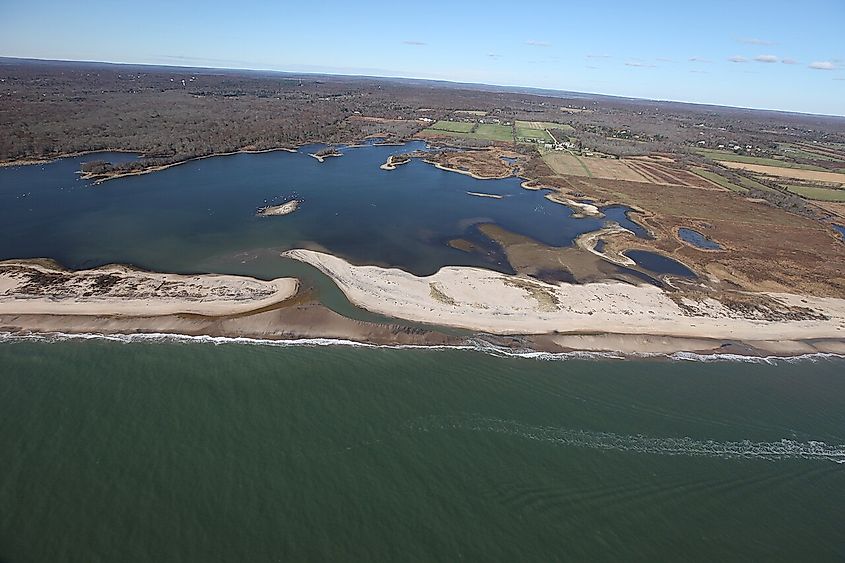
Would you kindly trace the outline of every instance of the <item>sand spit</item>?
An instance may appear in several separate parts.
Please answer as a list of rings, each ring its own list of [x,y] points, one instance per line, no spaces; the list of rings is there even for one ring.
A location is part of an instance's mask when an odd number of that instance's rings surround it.
[[[608,282],[554,285],[523,277],[511,276],[478,268],[446,267],[429,277],[418,277],[403,271],[372,266],[354,266],[332,255],[306,250],[290,250],[283,255],[311,264],[333,278],[350,301],[363,308],[390,316],[436,325],[457,327],[496,334],[609,334],[649,335],[696,339],[726,339],[744,341],[789,341],[845,338],[845,299],[807,297],[788,294],[762,294],[775,309],[726,306],[711,297],[695,300],[674,296],[655,286]]]
[[[620,235],[628,235],[635,238],[634,233],[615,223],[611,224],[598,230],[585,233],[576,238],[575,242],[576,246],[613,263],[627,267],[636,266],[636,262],[622,253],[613,251],[606,246],[603,252],[597,249],[598,241],[602,239]]]
[[[339,157],[343,156],[342,153],[336,152],[331,153],[322,154],[322,155],[314,153],[308,153],[308,156],[315,158],[318,162],[322,163],[325,162],[325,159],[331,157]]]
[[[266,217],[277,216],[282,216],[290,214],[297,210],[301,203],[301,200],[292,200],[279,205],[262,207],[256,212],[256,216]]]
[[[574,217],[583,217],[587,216],[592,217],[603,217],[604,215],[596,205],[578,202],[574,200],[567,198],[561,194],[556,192],[545,194],[545,199],[560,204],[567,206],[575,211]]]
[[[406,156],[391,155],[387,158],[386,162],[379,166],[381,170],[391,171],[396,169],[400,165],[410,162],[411,158]]]
[[[496,199],[503,199],[504,196],[497,194],[493,194],[478,192],[467,191],[466,193],[469,195],[479,197],[489,198]]]
[[[279,303],[295,295],[298,288],[298,281],[292,277],[266,281],[247,277],[223,275],[182,275],[146,272],[119,265],[109,265],[90,270],[68,271],[49,261],[0,261],[0,314],[108,315],[149,316],[189,313],[201,315],[230,315],[251,311]]]

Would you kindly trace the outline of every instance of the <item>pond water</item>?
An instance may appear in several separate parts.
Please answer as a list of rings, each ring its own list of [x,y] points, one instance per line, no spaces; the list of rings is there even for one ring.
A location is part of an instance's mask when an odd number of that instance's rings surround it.
[[[657,274],[666,274],[684,277],[695,277],[695,273],[691,270],[679,262],[675,260],[657,253],[643,250],[628,250],[623,253],[634,261],[641,267]]]
[[[634,233],[638,238],[647,239],[654,239],[650,232],[638,223],[630,219],[631,208],[620,205],[614,205],[601,208],[607,219],[615,222]]]
[[[678,236],[684,241],[689,243],[699,248],[707,250],[721,250],[722,248],[718,243],[710,239],[698,231],[686,228],[678,228]]]
[[[833,227],[845,240],[845,226],[834,224]]]

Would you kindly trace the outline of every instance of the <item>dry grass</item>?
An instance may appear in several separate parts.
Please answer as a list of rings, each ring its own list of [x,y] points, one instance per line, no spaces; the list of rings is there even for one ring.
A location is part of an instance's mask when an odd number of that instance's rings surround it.
[[[728,168],[745,170],[751,172],[770,176],[820,182],[827,182],[841,184],[845,184],[845,174],[832,172],[807,170],[798,169],[736,162],[720,161],[719,164]]]
[[[805,293],[811,295],[845,297],[845,247],[828,226],[808,218],[790,213],[765,203],[753,202],[727,191],[717,190],[687,189],[680,192],[679,187],[610,180],[585,178],[576,182],[579,190],[597,201],[622,202],[648,211],[642,220],[657,237],[654,241],[637,240],[638,245],[665,253],[691,266],[698,271],[703,271],[750,291],[775,291]],[[679,225],[694,228],[722,245],[725,251],[718,254],[703,252],[678,242],[673,233]]]
[[[590,170],[582,163],[581,159],[566,151],[549,151],[543,153],[542,157],[544,161],[554,173],[563,175],[586,176],[592,176]]]

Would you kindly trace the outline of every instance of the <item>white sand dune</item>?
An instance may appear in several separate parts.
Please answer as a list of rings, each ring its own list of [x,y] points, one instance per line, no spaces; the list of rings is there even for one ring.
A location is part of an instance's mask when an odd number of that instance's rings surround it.
[[[446,267],[429,277],[418,277],[401,270],[367,266],[354,266],[332,255],[308,250],[290,250],[283,255],[311,264],[333,278],[350,301],[365,309],[390,316],[426,323],[463,328],[497,334],[590,333],[630,334],[754,341],[845,338],[845,300],[784,294],[766,294],[772,310],[732,309],[713,299],[699,301],[683,300],[683,309],[663,289],[650,285],[633,285],[615,282],[552,285],[538,281],[471,267]],[[807,313],[827,315],[827,320],[809,319]]]
[[[256,310],[282,301],[296,294],[299,281],[291,277],[265,281],[248,277],[224,275],[185,275],[145,272],[117,265],[110,265],[90,270],[68,271],[44,263],[32,261],[0,261],[0,314],[108,315],[155,316],[181,313],[207,315],[232,315]]]

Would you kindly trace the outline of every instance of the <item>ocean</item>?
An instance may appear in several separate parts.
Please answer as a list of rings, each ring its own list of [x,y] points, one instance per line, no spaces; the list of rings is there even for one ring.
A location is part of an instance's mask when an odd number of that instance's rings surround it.
[[[666,561],[841,561],[845,555],[845,360],[820,356],[795,360],[673,358],[633,360],[570,356],[506,357],[499,350],[382,348],[313,341],[292,345],[165,337],[97,338],[4,336],[0,356],[0,561],[280,561],[303,560],[409,561]]]

